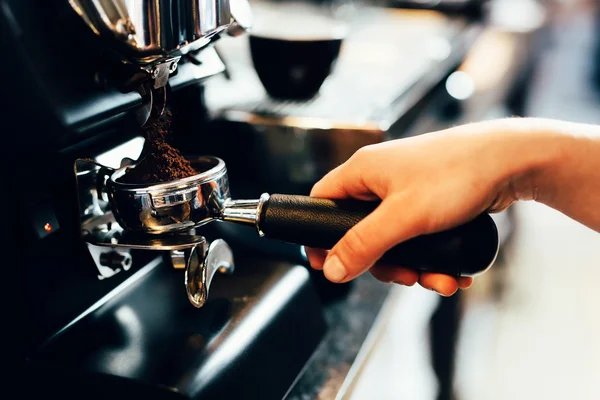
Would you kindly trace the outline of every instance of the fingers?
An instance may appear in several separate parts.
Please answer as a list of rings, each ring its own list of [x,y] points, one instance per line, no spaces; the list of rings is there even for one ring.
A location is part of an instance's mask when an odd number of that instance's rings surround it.
[[[313,187],[309,196],[316,197],[334,199],[353,198],[361,200],[375,200],[383,197],[378,195],[378,191],[374,184],[373,179],[365,179],[364,172],[364,168],[361,167],[361,163],[356,161],[356,156],[354,156],[345,163],[332,170],[317,182]],[[365,183],[369,180],[369,186]]]
[[[312,187],[310,194],[311,197],[320,197],[325,198],[338,199],[350,197],[345,188],[338,178],[341,173],[341,171],[347,164],[342,164],[329,172]]]
[[[320,249],[309,248],[305,247],[305,251],[309,262],[314,269],[318,270],[322,270],[324,262],[326,258],[328,252],[326,250]]]
[[[456,279],[450,276],[442,274],[432,273],[422,273],[419,278],[419,282],[421,286],[427,289],[435,291],[441,295],[446,297],[454,294],[459,289],[459,285]]]
[[[458,289],[465,290],[472,286],[474,279],[470,277],[461,277],[457,280],[453,277],[444,274],[428,273],[421,273],[419,280],[419,284],[424,288],[435,291],[443,296],[452,296]]]
[[[400,267],[385,265],[381,264],[377,264],[370,269],[371,274],[377,279],[386,283],[394,283],[406,286],[413,286],[418,282],[423,288],[434,291],[445,297],[451,296],[456,293],[457,289],[466,290],[472,286],[474,279],[470,277],[461,277],[457,280],[450,276],[442,274],[430,273],[424,273],[420,274],[416,271]],[[305,248],[306,252],[312,267],[318,270],[323,269],[323,265],[328,253],[327,251],[319,249]]]
[[[458,281],[458,285],[461,290],[465,290],[471,287],[474,281],[474,279],[470,277],[460,277]]]
[[[376,265],[370,269],[371,274],[377,279],[383,282],[390,283],[395,283],[407,286],[412,286],[417,283],[419,276],[418,272],[408,269],[397,267],[393,267],[385,265]]]
[[[325,276],[331,281],[337,283],[346,282],[361,274],[368,269],[389,249],[395,245],[420,234],[418,224],[415,223],[416,214],[401,204],[393,199],[389,198],[383,202],[369,215],[349,230],[329,252],[323,267]]]
[[[467,277],[461,277],[457,280],[450,276],[442,274],[430,273],[424,273],[420,274],[413,270],[397,267],[378,264],[369,270],[375,278],[383,282],[400,284],[406,286],[412,286],[418,282],[423,288],[434,291],[443,296],[452,296],[459,288],[466,291],[473,283],[473,278]]]

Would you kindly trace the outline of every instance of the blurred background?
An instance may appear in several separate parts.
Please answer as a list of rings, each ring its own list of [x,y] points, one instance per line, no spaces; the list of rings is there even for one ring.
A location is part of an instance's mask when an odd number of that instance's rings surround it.
[[[433,334],[430,319],[443,301],[422,289],[406,291],[401,288],[396,305],[389,312],[389,319],[358,376],[348,398],[417,399],[451,398],[464,400],[479,399],[600,399],[600,389],[597,384],[600,368],[600,326],[597,315],[600,299],[595,286],[600,274],[600,250],[598,234],[541,205],[526,203],[512,207],[512,236],[504,245],[502,256],[493,271],[477,281],[471,291],[461,294],[457,342],[453,360],[453,376],[440,385],[433,360],[429,338]],[[520,7],[539,15],[531,19],[543,18],[543,23],[536,28],[538,40],[524,52],[526,57],[535,59],[531,72],[523,83],[525,90],[519,94],[523,115],[559,119],[596,124],[600,123],[600,104],[598,92],[600,77],[600,2],[580,0],[531,1],[509,0],[498,2],[497,19],[491,24],[503,32],[514,30],[514,24],[528,24],[527,12],[515,11]],[[498,56],[517,44],[497,39],[480,50],[488,53],[488,62],[495,64],[509,61]],[[452,330],[439,323],[437,335],[452,335]],[[506,14],[500,9],[507,5]],[[493,75],[493,69],[484,72]]]
[[[596,0],[409,0],[369,1],[310,2],[322,19],[280,6],[286,2],[252,2],[258,21],[250,41],[221,42],[217,47],[231,70],[227,78],[207,88],[215,115],[221,116],[225,127],[232,123],[251,124],[267,150],[259,160],[238,153],[244,168],[251,168],[253,181],[267,175],[260,187],[307,191],[317,178],[349,156],[357,147],[387,139],[415,135],[467,122],[510,116],[534,116],[600,124],[600,6]],[[598,234],[541,205],[525,203],[497,217],[503,236],[501,256],[493,270],[476,281],[472,289],[446,300],[420,288],[393,288],[355,361],[348,366],[348,375],[330,373],[330,383],[315,393],[316,398],[381,399],[587,399],[600,399],[600,325],[597,314],[600,304],[596,286],[600,276],[600,244]],[[287,40],[343,40],[338,60],[316,48],[285,47],[261,57],[257,37]],[[289,50],[328,71],[315,79],[317,95],[292,88],[294,78],[306,89],[309,72],[298,70],[296,78],[275,76],[274,69],[293,70],[294,57],[285,54]],[[283,86],[291,91],[278,97],[277,88]]]

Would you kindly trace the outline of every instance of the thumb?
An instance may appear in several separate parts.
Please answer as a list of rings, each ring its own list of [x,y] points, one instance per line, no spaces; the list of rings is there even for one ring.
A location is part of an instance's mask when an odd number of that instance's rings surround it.
[[[323,270],[326,277],[333,282],[347,282],[366,271],[378,261],[385,252],[397,244],[419,235],[423,232],[422,224],[413,208],[404,205],[405,202],[390,197],[383,201],[373,212],[349,230],[331,250],[325,260]]]

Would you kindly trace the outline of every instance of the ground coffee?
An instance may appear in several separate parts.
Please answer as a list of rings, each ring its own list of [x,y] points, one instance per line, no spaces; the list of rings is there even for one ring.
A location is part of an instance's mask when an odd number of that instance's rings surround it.
[[[146,139],[145,144],[139,159],[135,166],[128,169],[126,173],[121,179],[121,182],[135,184],[148,184],[165,182],[189,177],[197,174],[188,160],[183,157],[180,152],[168,143],[168,137],[170,133],[171,123],[171,114],[167,109],[161,118],[150,120],[143,127],[144,135]]]

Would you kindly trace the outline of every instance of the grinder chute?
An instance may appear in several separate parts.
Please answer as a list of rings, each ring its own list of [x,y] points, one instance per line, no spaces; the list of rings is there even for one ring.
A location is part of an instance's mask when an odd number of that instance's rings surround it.
[[[252,19],[251,10],[247,0],[217,0],[211,1],[193,0],[161,0],[157,1],[145,0],[68,0],[71,6],[102,43],[113,51],[118,62],[101,79],[125,92],[136,90],[142,97],[144,106],[136,115],[141,126],[152,116],[160,116],[164,110],[166,99],[165,87],[171,74],[175,72],[180,59],[189,53],[199,51],[215,40],[223,33],[236,37],[251,28]]]

